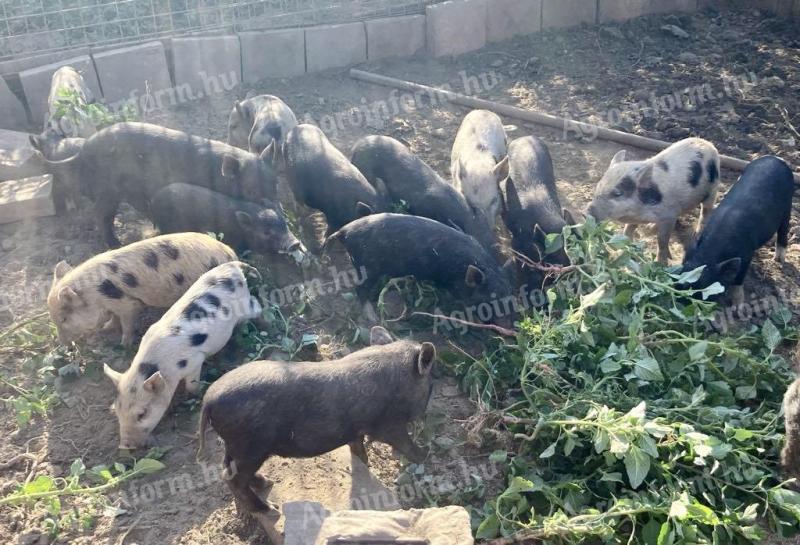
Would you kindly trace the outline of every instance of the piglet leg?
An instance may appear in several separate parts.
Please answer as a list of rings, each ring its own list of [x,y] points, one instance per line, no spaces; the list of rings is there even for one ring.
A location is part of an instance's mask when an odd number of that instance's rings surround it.
[[[733,306],[738,307],[744,304],[744,290],[743,285],[732,285],[730,291],[732,299]]]
[[[676,219],[672,218],[664,221],[658,224],[658,233],[657,237],[658,243],[658,248],[657,261],[662,264],[668,265],[671,255],[669,245],[672,233],[675,227]]]
[[[391,425],[382,430],[379,435],[375,435],[374,438],[391,446],[411,461],[417,463],[423,462],[427,457],[428,451],[416,445],[406,429],[406,424],[401,425]]]
[[[786,252],[789,240],[790,221],[791,215],[789,214],[784,220],[778,230],[777,235],[775,257],[775,261],[781,264],[785,263]]]
[[[636,231],[638,226],[637,224],[627,224],[624,231],[624,235],[632,241],[635,240]]]
[[[134,338],[136,322],[142,309],[142,304],[137,300],[129,298],[125,298],[116,303],[121,306],[115,312],[119,319],[122,331],[122,338],[121,342],[123,346],[128,347],[132,346]]]

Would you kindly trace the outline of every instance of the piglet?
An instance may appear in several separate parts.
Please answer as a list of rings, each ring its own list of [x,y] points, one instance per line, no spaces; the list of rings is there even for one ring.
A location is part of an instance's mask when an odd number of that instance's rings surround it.
[[[793,172],[783,160],[773,156],[765,156],[751,162],[714,211],[696,243],[687,253],[682,270],[688,272],[704,266],[701,276],[690,288],[703,289],[718,281],[724,285],[730,285],[734,304],[739,305],[744,301],[743,283],[756,250],[768,243],[777,234],[775,260],[783,264],[788,243],[794,186]]]
[[[433,344],[408,341],[393,342],[385,330],[378,334],[373,328],[372,341],[390,343],[371,346],[332,362],[295,362],[261,361],[251,362],[229,372],[211,385],[205,395],[200,420],[200,455],[203,449],[206,430],[209,425],[224,441],[223,475],[238,505],[269,527],[271,507],[258,495],[269,489],[271,483],[257,472],[266,459],[273,456],[300,458],[317,456],[349,444],[352,453],[367,463],[363,442],[365,434],[390,445],[412,461],[422,462],[427,452],[414,443],[407,430],[408,424],[424,415],[432,389],[431,369],[437,355]]]
[[[274,152],[273,163],[277,164],[276,160],[280,153],[285,137],[297,124],[296,116],[288,105],[279,98],[271,95],[257,95],[235,103],[234,107],[229,117],[228,134],[228,144],[244,149],[259,155],[274,142],[271,148]]]
[[[509,176],[501,185],[501,189],[503,208],[502,217],[512,237],[512,249],[536,263],[547,262],[565,265],[570,261],[563,249],[550,256],[545,255],[546,238],[548,234],[561,234],[564,226],[576,223],[571,214],[561,206],[556,184],[552,160],[547,146],[539,139],[533,136],[513,140],[508,149],[509,164]],[[541,274],[523,265],[520,272],[524,282],[541,287]]]
[[[240,251],[249,250],[262,254],[292,254],[295,259],[301,260],[305,250],[301,242],[290,232],[282,211],[271,202],[265,199],[260,206],[254,203],[233,198],[206,188],[189,184],[171,184],[154,195],[149,211],[149,216],[162,233],[189,231],[223,233],[225,242]]]
[[[395,203],[405,203],[410,214],[429,218],[449,226],[454,227],[475,238],[490,252],[495,251],[496,240],[490,223],[483,212],[470,207],[462,194],[451,185],[443,180],[434,170],[399,141],[387,136],[368,136],[358,141],[352,149],[351,160],[354,166],[360,170],[372,185],[378,188],[382,182],[391,200]]]
[[[666,265],[670,258],[669,243],[678,218],[702,205],[702,214],[697,230],[703,229],[713,209],[719,185],[720,161],[718,151],[710,142],[697,138],[689,138],[674,144],[655,156],[645,161],[628,161],[625,149],[619,152],[614,157],[609,168],[596,187],[593,199],[586,212],[599,221],[610,219],[628,224],[624,233],[632,239],[639,224],[656,224],[658,229],[658,261]]]
[[[299,203],[324,212],[328,226],[327,236],[354,220],[367,215],[384,211],[386,205],[384,196],[377,191],[357,168],[332,144],[317,126],[302,124],[295,127],[289,134],[283,147],[283,153],[288,181],[295,198]]]
[[[102,253],[73,268],[65,260],[55,266],[54,279],[47,298],[48,309],[62,343],[67,343],[89,335],[114,322],[121,324],[123,345],[130,346],[133,342],[135,322],[145,307],[167,308],[182,296],[188,287],[204,273],[222,263],[236,260],[236,254],[230,247],[206,235],[197,233],[180,233],[161,236],[137,242],[119,249]]]
[[[406,215],[383,213],[362,218],[345,226],[326,241],[326,248],[335,241],[341,242],[345,247],[356,270],[364,270],[364,280],[355,288],[370,320],[377,321],[374,312],[368,304],[381,279],[413,276],[420,280],[426,280],[452,292],[468,305],[486,309],[478,313],[498,325],[509,327],[513,324],[516,309],[513,305],[512,287],[507,273],[475,239],[457,230],[427,218]]]
[[[255,270],[242,262],[228,262],[214,268],[202,275],[162,318],[148,329],[128,370],[121,374],[105,364],[104,373],[115,384],[118,393],[114,408],[120,425],[120,449],[133,449],[146,446],[152,432],[165,413],[180,382],[184,382],[186,391],[191,394],[199,393],[202,365],[206,358],[220,351],[231,337],[234,327],[240,322],[260,316],[262,309],[257,300],[250,295],[245,274]]]
[[[451,155],[451,172],[453,184],[463,195],[474,210],[481,210],[493,225],[501,207],[498,183],[508,176],[507,137],[501,120],[497,114],[484,110],[474,110],[465,117],[456,136]]]

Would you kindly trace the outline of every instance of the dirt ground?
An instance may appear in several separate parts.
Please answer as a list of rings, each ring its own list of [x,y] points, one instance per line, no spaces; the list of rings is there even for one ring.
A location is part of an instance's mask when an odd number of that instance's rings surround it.
[[[449,88],[492,100],[589,122],[600,122],[641,135],[672,141],[693,135],[710,139],[724,153],[748,160],[770,152],[785,158],[800,172],[800,38],[792,24],[750,11],[652,17],[604,27],[585,27],[518,38],[454,59],[417,59],[368,64],[360,68],[399,78]],[[197,406],[183,401],[166,416],[154,435],[164,449],[165,471],[122,485],[124,495],[110,494],[111,503],[126,511],[99,516],[89,530],[65,529],[55,543],[163,544],[222,544],[267,543],[260,532],[237,519],[230,495],[218,476],[219,448],[213,449],[204,465],[195,463]],[[465,108],[425,99],[395,110],[392,90],[355,81],[339,70],[285,80],[272,80],[145,115],[143,120],[224,141],[231,104],[251,90],[281,96],[301,119],[318,121],[337,147],[347,151],[362,135],[385,134],[398,138],[442,174],[448,176],[450,148]],[[109,409],[114,391],[100,370],[103,361],[123,369],[134,354],[111,348],[111,338],[89,350],[80,351],[85,376],[59,386],[60,402],[44,417],[37,417],[20,431],[9,403],[0,404],[0,463],[28,451],[31,456],[0,468],[0,498],[39,473],[65,477],[73,460],[81,457],[87,467],[117,460],[117,421]],[[90,217],[75,215],[7,225],[0,227],[1,329],[42,311],[54,264],[65,258],[74,265],[104,249]],[[373,491],[380,485],[397,492],[409,475],[387,446],[370,446],[372,479],[352,463],[346,449],[310,460],[269,460],[262,472],[277,482],[271,501],[318,500],[330,508],[345,508],[354,498],[363,507],[384,508],[392,505],[365,505],[364,488]],[[487,457],[497,445],[475,443],[466,431],[476,408],[459,389],[455,379],[442,374],[434,390],[427,433],[433,433],[433,453],[419,474],[450,479],[462,493],[450,495],[450,501],[482,504],[481,496],[467,493],[473,473],[483,473],[486,491],[498,490],[503,481]],[[582,209],[619,145],[504,118],[513,139],[533,133],[547,141],[554,160],[559,190],[566,204]],[[357,306],[339,293],[319,298],[297,321],[298,330],[320,334],[321,351],[328,357],[346,352],[363,323]],[[771,261],[772,249],[761,249],[746,283],[747,292],[762,296],[784,290],[796,295],[800,261],[795,214],[792,245],[784,268]],[[30,545],[54,542],[43,527],[45,509],[0,508],[0,542]],[[435,339],[449,361],[466,358],[458,349],[477,355],[494,341],[478,334]],[[153,227],[128,208],[116,220],[123,243],[154,234]],[[289,285],[315,274],[284,263],[267,263],[268,276],[275,286]],[[0,376],[22,377],[23,353],[4,347],[0,352]],[[300,217],[299,234],[310,248],[318,247],[319,217]],[[430,324],[390,323],[396,334],[431,339]],[[241,351],[231,350],[213,360],[224,369],[241,362]],[[171,491],[166,479],[185,474],[193,486],[187,491]],[[156,489],[162,489],[155,499],[125,504],[150,484]],[[398,495],[401,506],[428,505],[425,494]],[[660,111],[641,115],[641,104],[655,101]],[[672,24],[689,34],[685,39],[661,28]],[[706,98],[689,104],[678,97],[693,96],[702,89]],[[382,106],[389,108],[389,117],[363,114]],[[724,170],[724,185],[732,184],[739,174]],[[333,266],[348,266],[343,255],[333,254]],[[0,395],[7,399],[15,392],[4,382]],[[677,239],[672,254],[683,255]],[[629,150],[641,158],[647,153]],[[724,78],[737,78],[734,86]]]

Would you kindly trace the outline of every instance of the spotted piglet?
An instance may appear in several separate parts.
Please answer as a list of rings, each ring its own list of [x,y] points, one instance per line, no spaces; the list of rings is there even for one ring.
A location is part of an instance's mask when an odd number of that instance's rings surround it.
[[[625,149],[615,155],[607,171],[596,187],[593,200],[586,212],[599,221],[610,219],[626,223],[625,234],[633,238],[638,224],[656,224],[658,229],[658,261],[665,264],[670,260],[669,242],[677,220],[681,216],[702,205],[702,212],[697,232],[705,225],[713,209],[719,185],[720,159],[717,149],[710,142],[697,138],[689,138],[674,144],[657,155],[645,161],[627,161]]]
[[[64,260],[55,267],[54,278],[47,300],[50,315],[57,328],[59,340],[64,343],[80,339],[114,323],[119,323],[122,330],[122,345],[132,346],[136,320],[145,307],[168,308],[204,273],[219,264],[235,260],[237,255],[231,248],[209,236],[197,233],[178,233],[151,238],[100,254],[73,268]]]
[[[179,384],[183,380],[187,392],[194,394],[199,392],[201,368],[205,359],[221,350],[228,341],[238,323],[260,316],[262,309],[257,300],[250,295],[245,275],[255,269],[241,262],[229,262],[215,268],[201,276],[161,319],[149,328],[129,369],[122,374],[105,365],[104,372],[116,385],[118,392],[115,407],[120,426],[120,449],[131,449],[145,446],[152,432],[166,411]]]

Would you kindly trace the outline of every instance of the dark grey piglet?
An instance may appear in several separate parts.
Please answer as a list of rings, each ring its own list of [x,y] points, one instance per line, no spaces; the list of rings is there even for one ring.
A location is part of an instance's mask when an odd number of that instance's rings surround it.
[[[561,264],[567,264],[569,260],[563,250],[550,255],[545,255],[546,238],[548,234],[560,234],[567,223],[575,223],[570,213],[562,209],[556,185],[552,160],[547,146],[539,139],[533,136],[513,140],[508,149],[509,165],[509,177],[500,184],[502,199],[502,217],[512,237],[512,249],[536,263],[547,262]],[[536,285],[531,287],[541,287],[541,274],[523,265],[521,270],[523,282]]]
[[[738,182],[732,187],[711,215],[697,242],[687,253],[682,269],[685,273],[705,266],[699,279],[691,284],[691,288],[704,289],[717,281],[731,288],[734,304],[741,304],[744,298],[743,284],[755,252],[770,241],[777,233],[775,260],[782,263],[785,259],[791,217],[794,182],[792,171],[784,161],[774,156],[766,156],[755,160],[748,165]]]
[[[257,517],[263,517],[271,511],[263,496],[272,484],[257,472],[264,461],[273,456],[300,458],[317,456],[349,444],[352,453],[367,461],[363,443],[365,435],[390,445],[412,461],[421,462],[427,452],[414,443],[407,430],[408,424],[424,415],[432,389],[431,369],[436,356],[435,347],[429,343],[399,341],[363,349],[338,360],[329,362],[297,362],[255,361],[232,370],[211,385],[205,395],[200,420],[200,453],[203,449],[206,427],[212,427],[225,443],[224,476],[238,505]],[[385,331],[371,337],[379,342],[392,341]]]
[[[471,208],[462,194],[450,184],[443,180],[434,170],[399,141],[387,136],[368,136],[358,141],[352,149],[351,160],[373,186],[379,188],[382,181],[391,200],[395,203],[405,203],[410,214],[428,218],[458,229],[478,240],[489,252],[494,252],[497,241],[494,236],[493,227],[483,212]]]
[[[513,325],[516,309],[513,305],[512,287],[507,273],[474,238],[457,230],[430,219],[414,216],[384,213],[366,217],[348,224],[328,239],[326,246],[336,239],[345,246],[356,269],[364,272],[364,281],[355,289],[363,302],[369,302],[381,279],[410,276],[429,281],[452,292],[468,305],[483,308],[477,315],[484,321],[507,327]]]
[[[301,253],[305,250],[302,244],[289,230],[283,213],[277,206],[266,200],[262,201],[262,205],[236,199],[205,188],[188,184],[171,184],[155,194],[150,209],[150,218],[163,234],[189,231],[223,233],[225,242],[238,250],[250,250],[262,254],[276,253],[289,254]]]
[[[113,220],[120,202],[126,202],[141,212],[147,212],[150,200],[163,187],[176,183],[185,183],[205,187],[236,198],[245,198],[257,201],[263,198],[275,200],[277,179],[271,164],[272,156],[260,157],[224,143],[190,135],[183,132],[145,123],[119,123],[98,132],[86,140],[79,152],[69,158],[59,161],[44,160],[49,173],[69,179],[94,203],[97,222],[106,243],[113,248],[120,245],[113,229]]]
[[[366,179],[360,171],[331,143],[320,129],[312,125],[302,124],[295,127],[287,136],[283,149],[286,172],[291,189],[298,202],[309,207],[322,211],[325,215],[328,227],[326,236],[358,218],[385,210],[385,199]]]

